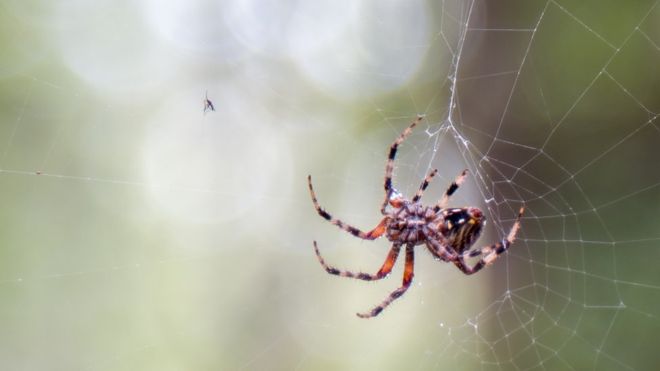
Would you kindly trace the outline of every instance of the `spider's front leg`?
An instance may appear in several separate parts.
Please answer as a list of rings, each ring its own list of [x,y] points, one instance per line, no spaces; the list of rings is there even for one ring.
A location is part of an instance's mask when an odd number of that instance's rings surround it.
[[[376,316],[380,313],[395,300],[403,295],[411,285],[414,274],[414,246],[409,243],[406,247],[406,256],[403,280],[402,281],[402,285],[391,293],[381,304],[377,306],[367,313],[357,313],[357,316],[361,318],[368,318]]]
[[[520,228],[520,220],[524,212],[524,206],[520,208],[519,213],[507,237],[503,241],[482,248],[478,250],[467,251],[457,256],[457,257],[453,262],[464,274],[469,275],[476,273],[486,266],[490,264],[509,248],[515,240],[517,233]],[[465,262],[465,257],[474,257],[480,255],[484,256],[480,260],[471,267]]]
[[[361,272],[356,273],[348,271],[340,270],[327,264],[321,255],[315,240],[314,242],[314,248],[318,259],[320,263],[329,274],[337,275],[343,277],[354,278],[369,281],[378,280],[387,276],[391,271],[396,261],[400,251],[400,244],[394,244],[390,250],[388,256],[377,273],[375,274],[369,274]]]
[[[390,199],[392,191],[392,174],[394,166],[394,160],[399,146],[406,138],[412,131],[415,126],[423,120],[423,116],[419,115],[417,117],[400,135],[393,143],[390,148],[386,165],[384,185],[385,196],[381,208],[381,213],[386,214],[385,210]]]
[[[311,174],[308,177],[308,184],[311,197],[316,210],[319,215],[333,224],[357,237],[367,240],[373,240],[383,235],[386,230],[386,225],[389,220],[388,217],[383,218],[379,224],[372,230],[368,232],[364,232],[357,228],[343,222],[343,221],[334,218],[319,205],[315,192],[312,185]]]

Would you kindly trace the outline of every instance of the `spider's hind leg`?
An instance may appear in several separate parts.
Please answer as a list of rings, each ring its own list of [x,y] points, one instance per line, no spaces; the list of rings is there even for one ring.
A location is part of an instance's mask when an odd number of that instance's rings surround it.
[[[355,273],[353,272],[340,270],[327,264],[321,255],[315,240],[314,245],[315,252],[320,263],[329,274],[337,275],[339,276],[359,279],[369,281],[378,280],[387,276],[391,271],[396,261],[400,251],[400,245],[396,244],[393,245],[384,263],[376,274],[370,274],[359,272]]]
[[[433,169],[426,177],[422,183],[419,189],[415,195],[412,200],[413,203],[419,201],[423,195],[424,192],[428,186],[430,182],[437,173],[438,171],[437,169]]]
[[[464,169],[462,173],[458,175],[448,188],[440,201],[436,205],[433,210],[436,212],[446,207],[450,198],[456,191],[464,181],[468,173],[468,169]]]
[[[524,212],[524,207],[521,207],[518,215],[509,233],[505,239],[500,242],[482,248],[478,250],[467,251],[457,257],[453,262],[464,274],[469,275],[473,274],[477,272],[494,261],[511,246],[515,239],[518,231],[520,228],[520,220]],[[465,257],[475,257],[480,255],[484,256],[480,260],[471,267],[465,262]]]

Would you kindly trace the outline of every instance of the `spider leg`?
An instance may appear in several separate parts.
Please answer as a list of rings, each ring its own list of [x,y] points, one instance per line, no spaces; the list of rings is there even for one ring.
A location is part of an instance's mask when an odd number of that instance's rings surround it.
[[[312,185],[311,174],[308,178],[308,183],[311,197],[315,208],[318,214],[325,219],[333,224],[359,238],[368,240],[372,240],[377,238],[386,232],[386,224],[389,219],[386,217],[372,230],[368,232],[364,232],[355,227],[349,225],[338,219],[334,218],[319,205],[315,192]]]
[[[424,192],[428,186],[433,177],[437,174],[438,170],[437,169],[433,169],[426,177],[422,183],[419,189],[415,195],[412,200],[413,203],[419,201],[423,195]]]
[[[448,188],[440,201],[436,205],[433,210],[436,212],[446,207],[450,197],[454,194],[459,187],[464,181],[468,173],[466,168],[460,175],[458,175]]]
[[[520,220],[524,212],[524,206],[520,208],[519,213],[509,233],[505,239],[500,242],[484,247],[478,250],[471,251],[467,251],[457,257],[453,262],[464,274],[469,275],[476,273],[486,266],[490,264],[498,257],[507,250],[515,240],[517,232],[520,228]],[[465,261],[465,257],[473,257],[483,255],[481,259],[470,268]]]
[[[390,199],[391,194],[392,190],[392,174],[394,165],[394,161],[397,151],[398,147],[406,138],[412,131],[412,130],[418,123],[422,121],[423,116],[419,115],[417,117],[400,135],[393,143],[390,148],[386,165],[384,185],[385,195],[382,205],[381,209],[381,213],[385,214],[385,209]]]
[[[486,255],[493,251],[501,251],[500,253],[496,253],[496,257],[507,249],[510,244],[506,239],[501,242],[479,249],[466,251],[451,260],[457,268],[467,275],[470,275],[476,273],[489,264],[485,262],[484,258],[481,259],[470,268],[465,260],[467,258],[473,258],[482,255]]]
[[[435,258],[444,261],[448,262],[455,261],[458,257],[454,250],[449,247],[450,251],[442,244],[434,240],[427,240],[426,245],[427,248]]]
[[[410,286],[414,275],[414,246],[409,244],[406,247],[406,256],[403,280],[401,286],[395,290],[380,304],[367,313],[357,313],[357,316],[361,318],[368,318],[376,316],[380,313],[395,300],[404,294]]]
[[[353,272],[340,270],[328,265],[320,254],[316,241],[314,241],[314,248],[318,259],[320,263],[329,274],[337,275],[343,277],[354,278],[369,281],[378,280],[387,276],[391,271],[396,261],[400,251],[400,245],[396,244],[393,245],[384,263],[376,274],[370,274],[359,272],[355,273]]]

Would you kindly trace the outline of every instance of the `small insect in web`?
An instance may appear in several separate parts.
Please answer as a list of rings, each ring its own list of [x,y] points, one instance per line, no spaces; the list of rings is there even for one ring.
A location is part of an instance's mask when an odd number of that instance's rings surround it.
[[[380,211],[384,216],[377,226],[369,232],[364,232],[332,216],[319,205],[312,183],[311,176],[308,176],[308,185],[313,204],[318,214],[323,218],[356,237],[367,240],[373,240],[385,235],[392,245],[385,262],[375,274],[341,270],[327,264],[321,255],[316,241],[313,242],[316,255],[320,263],[329,274],[369,281],[384,279],[391,271],[402,247],[405,246],[405,265],[402,284],[378,305],[368,312],[356,314],[362,318],[370,318],[378,315],[395,300],[402,296],[410,286],[414,275],[414,246],[424,245],[436,259],[452,263],[462,272],[467,275],[473,274],[490,264],[511,246],[520,227],[520,221],[525,207],[520,208],[517,216],[507,236],[502,241],[477,249],[470,249],[479,237],[486,219],[481,210],[475,207],[446,208],[450,198],[463,182],[468,174],[467,169],[458,175],[445,192],[443,196],[436,204],[429,206],[423,205],[420,201],[431,180],[437,173],[437,169],[432,170],[423,181],[412,199],[406,199],[392,187],[392,175],[396,153],[399,146],[424,117],[418,116],[400,135],[390,147],[386,166],[384,186],[385,195]],[[470,266],[465,259],[481,257],[474,265]]]
[[[216,111],[212,102],[208,97],[208,92],[207,90],[205,94],[204,105],[204,114],[205,114],[210,111]]]

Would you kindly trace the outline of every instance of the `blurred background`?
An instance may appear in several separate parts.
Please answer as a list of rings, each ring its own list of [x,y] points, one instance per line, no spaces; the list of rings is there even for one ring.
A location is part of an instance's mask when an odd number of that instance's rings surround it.
[[[369,369],[508,370],[652,370],[660,361],[660,167],[660,8],[657,1],[614,2],[553,0],[333,1],[67,1],[2,0],[0,7],[0,363],[5,370],[365,370]],[[376,272],[388,252],[387,240],[361,241],[327,223],[315,213],[307,190],[306,175],[312,174],[321,205],[341,219],[367,231],[378,223],[387,147],[418,113],[426,119],[401,147],[395,170],[394,186],[410,197],[431,168],[441,170],[423,199],[433,204],[460,171],[468,167],[471,176],[452,199],[452,206],[475,206],[484,209],[489,223],[477,246],[493,243],[506,236],[519,206],[528,206],[517,242],[491,266],[469,277],[418,248],[413,287],[375,319],[363,320],[354,315],[372,308],[400,284],[402,261],[387,279],[369,283],[327,275],[314,256],[311,242],[316,239],[328,263],[344,269]],[[203,112],[206,93],[216,111]]]

